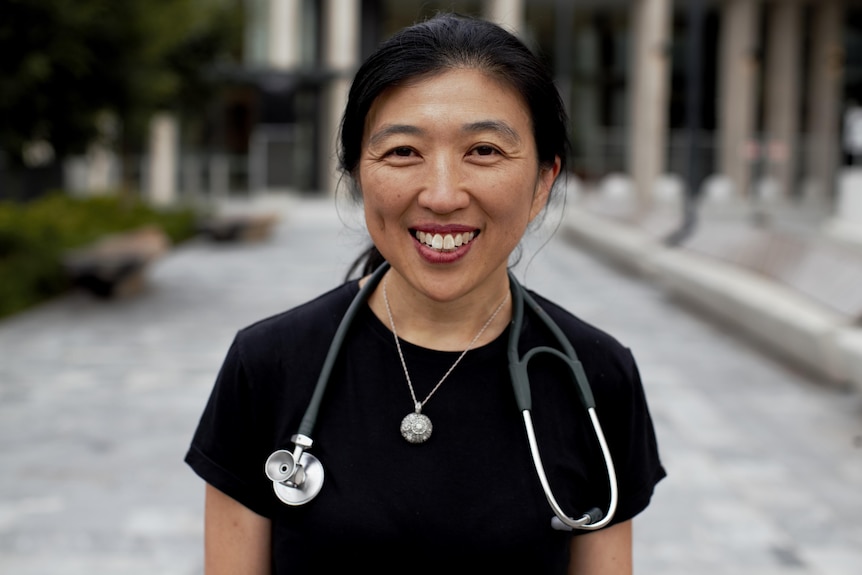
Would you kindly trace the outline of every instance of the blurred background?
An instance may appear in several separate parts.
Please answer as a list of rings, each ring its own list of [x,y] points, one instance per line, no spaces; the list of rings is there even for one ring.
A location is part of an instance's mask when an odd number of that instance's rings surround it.
[[[857,159],[862,152],[862,4],[853,0],[521,0],[428,1],[410,0],[202,0],[124,1],[3,0],[0,51],[4,77],[0,89],[0,200],[30,201],[56,190],[74,198],[125,193],[155,206],[198,205],[268,193],[332,194],[336,185],[334,139],[352,72],[382,39],[404,26],[444,9],[494,19],[517,33],[550,63],[572,119],[572,181],[587,192],[610,187],[626,201],[602,208],[607,213],[638,218],[670,198],[684,218],[675,229],[666,230],[672,241],[682,240],[695,224],[695,203],[710,202],[791,223],[823,224],[832,236],[860,240]]]
[[[339,202],[334,142],[352,74],[377,44],[397,30],[437,12],[452,10],[497,21],[522,37],[551,66],[571,118],[571,171],[561,180],[565,210],[553,210],[547,225],[529,239],[518,271],[539,291],[630,344],[639,362],[669,475],[635,531],[638,572],[856,575],[862,562],[862,86],[862,0],[0,0],[0,436],[0,573],[200,573],[202,485],[181,461],[225,351],[238,327],[296,305],[337,284],[366,242],[360,216]]]
[[[698,168],[696,187],[708,176],[725,177],[734,194],[749,197],[759,194],[817,203],[830,212],[842,170],[853,165],[862,145],[862,40],[862,5],[852,0],[480,0],[456,2],[415,0],[165,0],[161,2],[86,0],[71,5],[60,0],[3,1],[2,36],[3,83],[0,89],[0,197],[30,199],[57,187],[78,194],[94,194],[127,186],[160,202],[191,195],[243,194],[285,189],[328,194],[333,188],[332,143],[349,78],[362,59],[394,30],[443,9],[500,20],[546,57],[555,72],[572,118],[573,172],[591,183],[613,173],[629,174],[642,201],[648,202],[658,178],[668,175],[689,178],[693,150]]]
[[[452,10],[497,21],[521,36],[552,68],[570,115],[573,148],[566,188],[576,207],[623,224],[662,243],[687,247],[780,281],[853,319],[862,315],[862,297],[854,287],[862,278],[862,166],[862,3],[851,0],[497,0],[201,0],[123,1],[2,0],[0,31],[0,244],[0,274],[12,279],[0,287],[0,317],[64,291],[70,282],[59,263],[65,251],[142,223],[156,223],[175,244],[220,224],[210,221],[228,203],[270,197],[329,197],[337,189],[335,138],[352,73],[377,44],[398,29],[440,11]],[[838,269],[846,276],[837,286],[821,284]],[[814,263],[800,273],[798,262],[811,253]]]

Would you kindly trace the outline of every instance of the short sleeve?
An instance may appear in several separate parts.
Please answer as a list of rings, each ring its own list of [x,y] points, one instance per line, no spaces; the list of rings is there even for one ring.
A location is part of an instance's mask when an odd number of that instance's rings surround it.
[[[260,515],[271,517],[271,498],[266,497],[273,488],[264,473],[264,464],[271,442],[261,424],[265,419],[260,412],[265,402],[259,391],[252,386],[243,363],[239,340],[235,339],[230,347],[200,420],[185,458],[186,463],[206,482]]]
[[[622,522],[632,518],[648,506],[656,485],[667,474],[660,460],[655,432],[644,389],[636,362],[629,351],[625,350],[623,366],[625,387],[616,389],[613,397],[596,398],[600,422],[604,413],[609,415],[607,407],[613,404],[613,416],[605,418],[611,425],[602,424],[613,457],[620,497],[614,523]]]

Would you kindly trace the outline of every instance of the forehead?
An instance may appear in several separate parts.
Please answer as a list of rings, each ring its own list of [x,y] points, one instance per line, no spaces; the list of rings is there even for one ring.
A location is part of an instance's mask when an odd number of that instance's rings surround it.
[[[503,121],[519,131],[531,129],[532,123],[529,110],[525,100],[513,87],[491,74],[477,69],[457,68],[440,73],[421,77],[404,84],[387,88],[375,99],[365,119],[363,141],[381,126],[394,123],[407,125],[428,124],[438,127],[452,122],[473,123],[478,121],[495,120]]]

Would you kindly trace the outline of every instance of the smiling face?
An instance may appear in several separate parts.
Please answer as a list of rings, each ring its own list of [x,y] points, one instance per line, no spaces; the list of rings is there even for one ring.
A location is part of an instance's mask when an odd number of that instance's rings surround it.
[[[363,196],[367,227],[375,244],[395,272],[416,291],[435,301],[450,301],[469,294],[496,298],[507,285],[507,259],[520,240],[529,222],[542,210],[559,169],[559,160],[552,166],[539,166],[529,111],[519,94],[480,70],[456,69],[386,90],[375,101],[366,118],[360,161],[355,176]]]

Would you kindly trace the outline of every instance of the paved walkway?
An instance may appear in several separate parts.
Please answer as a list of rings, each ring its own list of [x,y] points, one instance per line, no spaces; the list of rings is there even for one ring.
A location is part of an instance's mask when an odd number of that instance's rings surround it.
[[[270,243],[237,245],[194,242],[182,246],[155,266],[148,291],[133,299],[101,303],[78,293],[0,323],[0,574],[199,574],[202,569],[202,485],[181,460],[226,348],[238,327],[296,304],[337,283],[364,241],[354,216],[347,232],[335,216],[330,202],[294,200]],[[862,565],[862,400],[858,395],[831,389],[789,369],[741,341],[669,302],[656,289],[620,274],[556,239],[531,258],[539,238],[530,241],[518,271],[527,284],[621,338],[638,358],[670,477],[660,484],[652,506],[636,521],[636,572],[643,574],[744,574],[857,575]]]

